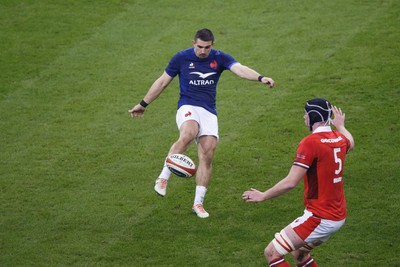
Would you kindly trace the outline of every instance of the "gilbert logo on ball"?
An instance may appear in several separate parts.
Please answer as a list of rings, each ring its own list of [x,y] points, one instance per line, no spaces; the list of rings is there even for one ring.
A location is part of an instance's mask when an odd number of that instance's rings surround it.
[[[187,156],[182,154],[172,154],[166,158],[166,164],[170,171],[177,176],[181,177],[188,178],[192,176],[196,173],[196,166],[193,160]]]

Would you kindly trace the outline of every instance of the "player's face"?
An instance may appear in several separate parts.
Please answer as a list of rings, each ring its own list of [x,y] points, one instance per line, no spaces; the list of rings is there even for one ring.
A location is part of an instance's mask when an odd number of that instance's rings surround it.
[[[308,122],[309,120],[308,115],[305,111],[304,117],[303,115],[305,125],[308,127],[309,127]]]
[[[206,58],[208,57],[213,46],[213,42],[211,41],[203,41],[199,39],[193,41],[193,44],[196,56],[200,58]]]

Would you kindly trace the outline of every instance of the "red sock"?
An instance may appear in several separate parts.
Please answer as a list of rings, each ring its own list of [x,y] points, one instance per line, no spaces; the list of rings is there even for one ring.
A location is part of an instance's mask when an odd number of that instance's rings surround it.
[[[297,265],[299,267],[318,267],[318,266],[312,257],[309,257],[308,259],[301,264]]]
[[[290,267],[290,265],[282,258],[277,258],[275,259],[270,262],[269,261],[269,266],[272,267]]]

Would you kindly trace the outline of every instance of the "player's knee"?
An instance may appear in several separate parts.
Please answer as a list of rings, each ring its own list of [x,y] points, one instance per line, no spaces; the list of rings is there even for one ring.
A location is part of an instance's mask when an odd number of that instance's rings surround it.
[[[275,259],[279,257],[283,257],[284,256],[293,250],[294,250],[292,243],[288,238],[283,230],[279,233],[276,233],[274,238],[264,250],[264,254],[268,262]]]
[[[314,262],[314,261],[311,257],[311,256],[310,252],[314,249],[316,245],[312,243],[307,243],[309,244],[306,244],[302,247],[292,252],[292,254],[295,260],[297,265],[302,266],[302,263],[303,265],[305,261],[312,261]],[[309,265],[312,266],[317,266],[315,265]]]
[[[196,136],[195,134],[188,133],[184,133],[182,134],[181,134],[178,140],[178,142],[180,142],[184,145],[189,145],[194,140]]]
[[[302,249],[298,249],[298,250],[292,252],[293,258],[295,259],[296,263],[296,264],[300,264],[301,263],[306,259],[310,257],[310,252]]]
[[[175,142],[173,146],[179,151],[175,151],[175,153],[180,153],[186,150],[188,147],[193,141],[195,137],[196,136],[186,135],[180,135],[179,139]]]
[[[183,124],[180,129],[180,135],[179,140],[180,140],[187,143],[192,142],[196,137],[198,133],[198,127],[196,122],[194,121],[188,121]]]
[[[279,255],[283,256],[293,251],[295,248],[291,240],[289,239],[284,230],[283,230],[280,232],[275,234],[275,238],[271,242],[273,247],[278,254],[279,252]]]
[[[271,241],[266,248],[264,250],[264,255],[268,262],[269,262],[277,257],[281,256],[276,252],[276,251]]]

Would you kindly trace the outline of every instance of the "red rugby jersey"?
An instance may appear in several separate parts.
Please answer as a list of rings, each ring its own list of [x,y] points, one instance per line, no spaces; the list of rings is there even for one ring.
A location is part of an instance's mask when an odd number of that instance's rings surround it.
[[[350,142],[345,136],[334,130],[331,130],[330,126],[323,126],[317,128],[313,133],[303,139],[299,144],[293,164],[307,169],[308,170],[304,178],[304,204],[307,210],[311,212],[316,216],[327,219],[337,221],[346,218],[346,203],[344,194],[343,179],[342,177],[346,153],[350,147]]]

